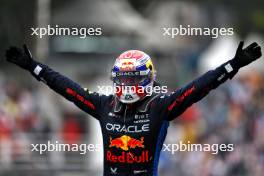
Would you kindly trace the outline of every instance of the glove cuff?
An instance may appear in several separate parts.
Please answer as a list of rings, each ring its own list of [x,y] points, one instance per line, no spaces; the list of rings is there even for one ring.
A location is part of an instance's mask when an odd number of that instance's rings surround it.
[[[34,60],[31,61],[33,62],[31,62],[29,70],[32,75],[39,81],[41,80],[39,74],[40,76],[40,74],[43,69],[43,68],[42,64],[39,63]]]
[[[232,79],[237,72],[238,72],[239,68],[240,68],[236,62],[236,60],[234,59],[231,60],[223,64],[223,66],[226,72],[229,76],[229,79]]]

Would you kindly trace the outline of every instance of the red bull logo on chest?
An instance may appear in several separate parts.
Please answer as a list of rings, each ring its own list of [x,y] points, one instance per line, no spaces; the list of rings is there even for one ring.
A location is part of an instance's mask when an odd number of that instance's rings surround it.
[[[120,149],[124,151],[120,154],[122,155],[116,155],[111,151],[107,151],[106,155],[107,159],[107,161],[113,162],[126,163],[141,163],[148,162],[149,160],[149,151],[147,150],[142,150],[140,155],[135,155],[133,152],[129,151],[130,149],[141,148],[145,148],[144,143],[144,137],[141,137],[140,140],[134,138],[126,135],[121,136],[121,137],[113,139],[110,136],[110,143],[109,147],[112,148],[114,147]]]
[[[133,149],[137,147],[142,148],[144,148],[144,137],[141,137],[140,140],[138,140],[129,136],[125,135],[122,136],[118,138],[112,139],[110,136],[110,143],[109,147],[114,147],[119,148],[125,151],[127,151],[132,148],[133,148]]]

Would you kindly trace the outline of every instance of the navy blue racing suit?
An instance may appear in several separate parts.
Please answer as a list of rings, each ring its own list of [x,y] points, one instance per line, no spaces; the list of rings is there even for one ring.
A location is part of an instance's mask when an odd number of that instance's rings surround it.
[[[225,63],[214,70],[209,71],[185,86],[173,92],[166,94],[161,93],[148,96],[142,100],[131,105],[121,103],[113,94],[108,96],[88,91],[68,78],[54,71],[45,65],[35,62],[34,65],[34,70],[31,71],[36,78],[43,81],[52,89],[98,120],[100,124],[103,136],[104,154],[104,176],[110,176],[114,175],[123,176],[158,176],[158,169],[159,157],[167,132],[169,126],[169,122],[177,117],[181,114],[194,103],[200,100],[208,94],[210,90],[214,89],[227,80],[236,74],[238,70],[234,69],[229,61]]]

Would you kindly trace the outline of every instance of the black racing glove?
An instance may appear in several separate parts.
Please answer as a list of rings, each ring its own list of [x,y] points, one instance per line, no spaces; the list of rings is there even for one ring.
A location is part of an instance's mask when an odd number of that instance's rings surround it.
[[[41,79],[37,76],[39,75],[34,74],[34,70],[38,64],[38,62],[37,62],[33,59],[31,54],[29,50],[26,45],[23,45],[23,49],[17,47],[13,47],[13,46],[6,50],[5,57],[6,55],[6,60],[11,63],[15,64],[24,69],[30,71],[33,76],[38,80],[40,80]]]
[[[244,49],[243,50],[243,46],[244,42],[242,41],[241,40],[238,47],[234,58],[230,62],[232,66],[238,70],[239,69],[247,65],[261,57],[261,47],[255,42],[251,44]]]
[[[23,45],[23,49],[18,48],[13,46],[6,50],[5,56],[7,61],[15,64],[19,66],[24,69],[31,71],[32,67],[34,62],[31,54],[29,50],[26,45]]]

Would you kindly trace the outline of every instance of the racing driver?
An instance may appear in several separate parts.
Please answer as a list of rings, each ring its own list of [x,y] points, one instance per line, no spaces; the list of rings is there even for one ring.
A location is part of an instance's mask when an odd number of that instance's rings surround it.
[[[112,69],[111,74],[115,90],[113,94],[108,96],[89,91],[73,81],[34,59],[25,44],[23,48],[11,47],[5,53],[7,61],[15,64],[24,69],[29,71],[37,80],[45,83],[53,90],[67,99],[72,102],[82,110],[86,112],[98,120],[100,124],[103,136],[104,152],[104,176],[110,176],[114,175],[123,176],[157,176],[159,157],[167,132],[169,126],[169,122],[181,115],[187,108],[207,95],[211,90],[216,88],[227,80],[232,78],[237,73],[239,69],[247,65],[261,57],[261,48],[257,43],[253,43],[243,49],[243,42],[240,42],[234,57],[232,59],[213,70],[209,71],[185,86],[170,93],[158,93],[153,91],[149,93],[154,86],[156,75],[155,68],[149,55],[139,50],[130,50],[123,53],[117,58]]]

